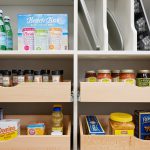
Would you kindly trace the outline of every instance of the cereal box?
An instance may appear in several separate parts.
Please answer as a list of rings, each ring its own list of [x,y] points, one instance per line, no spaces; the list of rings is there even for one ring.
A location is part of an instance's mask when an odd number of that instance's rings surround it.
[[[136,124],[135,132],[135,136],[141,139],[146,140],[150,140],[150,111],[142,111],[138,110],[136,111],[135,112],[135,126]]]
[[[18,50],[23,50],[27,51],[34,50],[68,50],[68,15],[66,14],[19,14],[18,17]]]

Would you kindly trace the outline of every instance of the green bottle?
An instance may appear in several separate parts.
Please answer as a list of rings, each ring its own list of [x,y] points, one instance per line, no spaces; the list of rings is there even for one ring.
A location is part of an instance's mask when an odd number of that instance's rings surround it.
[[[3,17],[3,12],[4,11],[0,10],[0,50],[6,50],[6,31],[4,26]]]
[[[5,16],[4,19],[4,24],[6,32],[6,49],[9,50],[13,50],[13,34],[12,29],[10,24],[10,20],[9,16]]]

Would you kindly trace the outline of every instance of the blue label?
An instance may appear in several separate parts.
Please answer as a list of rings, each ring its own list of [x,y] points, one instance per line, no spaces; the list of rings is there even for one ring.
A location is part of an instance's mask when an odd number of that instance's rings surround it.
[[[146,114],[142,113],[144,114],[140,114],[140,123],[141,121],[140,126],[140,132],[141,130],[140,134],[140,138],[143,139],[144,139],[148,136],[150,136],[150,114]]]
[[[89,133],[95,135],[101,135],[105,134],[105,133],[102,127],[96,117],[97,116],[88,116],[86,117],[87,121],[87,124],[89,129]]]
[[[0,45],[2,46],[6,46],[6,33],[4,32],[0,32]]]
[[[13,41],[12,36],[7,36],[6,40],[7,42],[7,46],[6,44],[7,49],[12,49],[13,47]]]

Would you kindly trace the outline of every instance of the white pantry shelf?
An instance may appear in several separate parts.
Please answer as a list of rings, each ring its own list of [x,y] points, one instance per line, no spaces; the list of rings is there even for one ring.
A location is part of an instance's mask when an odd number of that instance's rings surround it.
[[[73,0],[0,0],[0,5],[3,6],[1,5],[6,6],[20,6],[18,5],[23,6],[28,6],[26,5],[31,6],[31,5],[34,6],[44,6],[53,5],[58,6],[56,5],[61,6],[59,5],[63,6],[68,5],[73,5]]]
[[[150,51],[99,51],[81,50],[83,51],[78,51],[79,60],[80,59],[150,59]]]
[[[28,51],[30,52],[22,51],[14,50],[12,51],[0,51],[0,59],[13,58],[17,59],[24,58],[41,58],[39,59],[44,58],[73,58],[74,52],[73,50],[57,50],[51,51],[47,50],[37,51]]]

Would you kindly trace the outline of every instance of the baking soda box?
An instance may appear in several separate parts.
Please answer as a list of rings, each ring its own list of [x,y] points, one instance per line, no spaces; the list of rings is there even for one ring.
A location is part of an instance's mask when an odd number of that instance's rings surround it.
[[[68,50],[68,15],[66,14],[19,14],[18,17],[18,50],[23,50],[27,51],[34,50]]]

